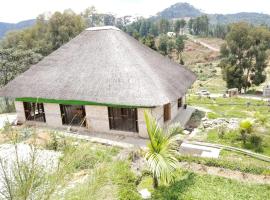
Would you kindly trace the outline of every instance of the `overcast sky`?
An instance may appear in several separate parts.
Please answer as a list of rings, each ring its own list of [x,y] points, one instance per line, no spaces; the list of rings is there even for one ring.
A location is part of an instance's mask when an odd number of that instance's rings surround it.
[[[270,14],[270,0],[257,0],[253,1],[249,0],[183,0],[1,0],[0,15],[0,22],[16,22],[28,19],[32,19],[42,13],[61,11],[70,8],[78,13],[88,7],[93,5],[101,12],[109,12],[120,16],[129,14],[134,15],[145,16],[145,17],[156,14],[156,13],[173,4],[179,2],[187,2],[206,13],[223,13],[250,12],[257,12]]]

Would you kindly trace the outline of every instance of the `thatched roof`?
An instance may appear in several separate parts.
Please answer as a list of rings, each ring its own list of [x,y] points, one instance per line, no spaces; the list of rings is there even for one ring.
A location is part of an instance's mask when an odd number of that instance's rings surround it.
[[[163,105],[184,95],[195,80],[195,75],[185,67],[174,62],[142,44],[127,34],[114,27],[87,29],[75,38],[48,56],[12,81],[0,90],[0,95],[19,98],[24,97],[28,97],[65,100],[77,100],[120,105],[153,106]]]

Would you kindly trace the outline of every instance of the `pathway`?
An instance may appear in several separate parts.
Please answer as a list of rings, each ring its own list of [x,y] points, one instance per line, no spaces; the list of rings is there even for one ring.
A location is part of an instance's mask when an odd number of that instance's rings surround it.
[[[212,46],[211,45],[201,41],[198,39],[194,39],[194,37],[192,35],[188,34],[187,33],[188,38],[193,42],[201,45],[202,46],[203,46],[215,52],[220,52],[220,49],[217,48]]]

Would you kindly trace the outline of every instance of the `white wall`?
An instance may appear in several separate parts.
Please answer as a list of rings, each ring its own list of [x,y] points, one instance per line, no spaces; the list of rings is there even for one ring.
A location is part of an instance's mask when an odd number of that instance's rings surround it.
[[[61,115],[60,108],[59,104],[49,103],[44,103],[44,110],[45,114],[46,122],[47,125],[53,127],[61,127],[62,125],[62,120]]]
[[[23,102],[17,101],[15,101],[15,106],[17,114],[17,118],[18,122],[22,122],[21,123],[25,122],[25,114],[24,109]]]

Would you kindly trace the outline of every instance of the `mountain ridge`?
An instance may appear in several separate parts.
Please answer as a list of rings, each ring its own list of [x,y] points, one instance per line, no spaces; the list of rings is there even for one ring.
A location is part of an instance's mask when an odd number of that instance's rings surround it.
[[[17,23],[12,23],[0,22],[0,38],[2,38],[8,31],[17,30],[29,27],[33,25],[34,25],[34,24],[36,20],[34,19],[30,19],[28,20],[24,20]]]
[[[187,17],[191,18],[198,17],[202,15],[206,15],[209,17],[211,25],[212,24],[226,24],[238,22],[243,21],[256,25],[258,25],[265,24],[270,25],[270,15],[256,12],[242,12],[230,14],[222,14],[214,13],[216,14],[205,13],[200,10],[192,5],[188,3],[181,3],[181,2],[172,5],[164,9],[156,14],[155,16],[151,17],[151,19],[161,19],[159,18],[172,19],[183,18]]]

